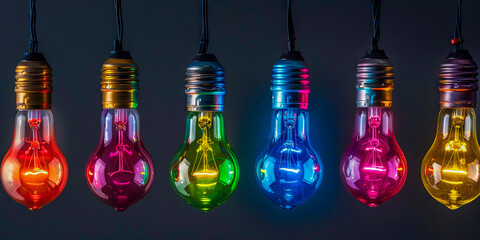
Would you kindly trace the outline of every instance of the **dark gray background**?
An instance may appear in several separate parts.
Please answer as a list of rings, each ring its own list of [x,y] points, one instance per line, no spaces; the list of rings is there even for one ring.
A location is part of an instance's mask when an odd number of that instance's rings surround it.
[[[254,178],[254,160],[265,143],[269,129],[271,105],[269,86],[272,65],[286,49],[284,0],[210,0],[211,40],[209,52],[215,53],[228,74],[225,114],[227,136],[241,164],[241,177],[237,190],[225,204],[206,214],[187,205],[176,196],[169,183],[168,172],[171,158],[183,139],[185,111],[184,76],[185,68],[197,52],[200,30],[200,0],[124,0],[125,48],[130,50],[141,69],[140,112],[144,142],[154,158],[156,169],[155,182],[147,197],[121,214],[95,198],[86,185],[84,170],[87,161],[98,142],[101,110],[100,68],[112,47],[115,32],[113,1],[101,0],[38,0],[38,30],[39,48],[45,55],[54,69],[53,108],[58,145],[67,158],[70,174],[66,188],[56,200],[38,211],[32,212],[10,199],[4,191],[0,191],[0,239],[168,239],[193,237],[197,239],[380,239],[415,239],[478,238],[480,219],[480,201],[475,201],[455,211],[449,210],[428,195],[420,179],[420,164],[434,137],[438,110],[437,78],[439,66],[451,49],[449,43],[454,27],[456,0],[398,0],[384,1],[382,11],[382,33],[380,44],[397,68],[393,107],[397,139],[407,158],[409,175],[403,189],[396,197],[376,208],[370,208],[350,196],[341,183],[338,172],[339,159],[351,139],[355,106],[355,65],[369,47],[371,25],[370,0],[299,0],[294,2],[298,49],[302,51],[311,68],[311,137],[324,162],[325,176],[320,189],[310,201],[290,211],[285,211],[268,200],[257,187]],[[0,152],[7,152],[12,138],[15,112],[14,85],[14,68],[28,47],[28,1],[3,1],[0,10],[0,78],[2,82],[0,108],[2,115],[0,129]],[[480,61],[479,1],[464,1],[464,35],[466,48]]]

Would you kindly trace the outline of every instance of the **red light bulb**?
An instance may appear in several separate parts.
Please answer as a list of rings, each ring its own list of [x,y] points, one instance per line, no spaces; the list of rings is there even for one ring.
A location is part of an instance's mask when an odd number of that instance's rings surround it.
[[[30,34],[29,51],[24,56],[16,68],[15,84],[16,104],[18,111],[16,118],[13,142],[2,163],[1,170],[1,181],[7,193],[15,200],[33,210],[37,210],[55,199],[62,191],[65,186],[68,175],[68,168],[65,158],[56,144],[54,135],[53,116],[51,111],[52,75],[52,70],[42,53],[37,52],[36,23],[36,8],[35,1],[31,1],[30,10]]]
[[[4,158],[1,169],[2,177],[2,184],[9,195],[15,200],[33,210],[39,209],[56,198],[62,191],[66,183],[68,175],[67,164],[65,158],[58,148],[55,141],[53,127],[53,118],[51,110],[22,110],[17,113],[15,126],[14,139],[11,148]]]

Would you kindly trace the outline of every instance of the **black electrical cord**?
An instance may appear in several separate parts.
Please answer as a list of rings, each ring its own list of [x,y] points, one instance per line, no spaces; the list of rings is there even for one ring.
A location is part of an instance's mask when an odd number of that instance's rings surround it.
[[[295,35],[293,19],[292,14],[292,0],[287,0],[287,32],[288,36],[287,37],[288,49],[291,53],[291,51],[295,51],[295,43],[296,39]]]
[[[30,0],[30,34],[29,49],[29,53],[36,53],[38,49],[38,44],[36,32],[36,0]]]
[[[451,41],[451,44],[454,45],[455,50],[462,50],[463,48],[462,26],[462,17],[463,19],[462,12],[462,5],[463,1],[461,0],[457,0],[457,6],[456,19],[456,23],[454,33],[454,37]]]
[[[208,21],[208,0],[202,0],[202,32],[198,54],[206,54],[208,49],[209,41]]]
[[[378,44],[380,37],[380,16],[381,0],[371,0],[372,8],[373,31],[372,35],[371,50],[375,51],[378,50]]]
[[[114,2],[116,13],[116,18],[117,34],[117,38],[114,42],[114,50],[117,51],[122,51],[123,49],[123,34],[124,30],[123,21],[122,9],[121,0],[114,0]]]

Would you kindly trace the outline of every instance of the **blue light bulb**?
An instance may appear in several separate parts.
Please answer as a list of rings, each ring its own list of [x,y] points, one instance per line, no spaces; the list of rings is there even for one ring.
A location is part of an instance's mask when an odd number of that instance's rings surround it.
[[[310,91],[308,76],[308,67],[299,52],[288,52],[282,56],[280,60],[273,67],[273,77],[271,90],[273,97],[273,112],[269,142],[259,155],[256,162],[256,176],[257,182],[262,190],[270,199],[286,209],[290,209],[308,200],[318,189],[323,177],[323,165],[316,152],[310,144],[309,135],[308,95]]]

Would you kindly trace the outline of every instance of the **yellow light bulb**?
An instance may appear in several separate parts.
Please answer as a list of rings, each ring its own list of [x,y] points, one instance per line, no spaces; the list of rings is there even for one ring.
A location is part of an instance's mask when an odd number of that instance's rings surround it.
[[[480,148],[478,144],[476,133],[476,119],[474,110],[471,108],[442,108],[439,114],[437,132],[435,141],[423,160],[421,171],[422,180],[425,187],[432,197],[449,208],[454,210],[472,201],[480,195]]]

